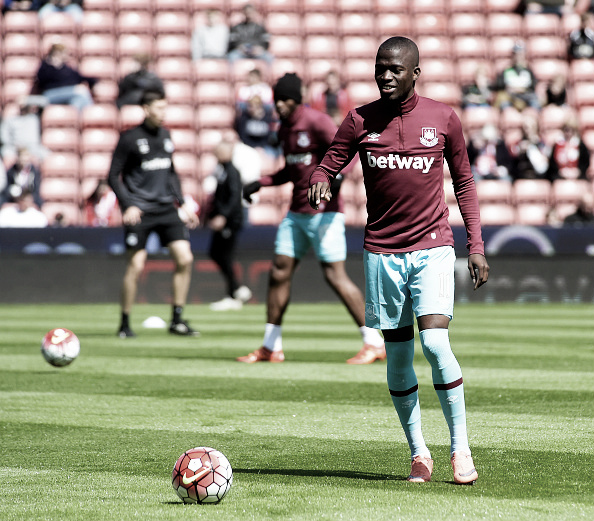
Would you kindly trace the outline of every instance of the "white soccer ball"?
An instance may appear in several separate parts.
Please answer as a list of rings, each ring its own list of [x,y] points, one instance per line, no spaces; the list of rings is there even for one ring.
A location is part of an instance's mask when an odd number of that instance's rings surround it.
[[[225,456],[218,450],[208,447],[196,447],[185,452],[180,456],[174,466],[172,476],[172,486],[184,503],[217,503],[223,499],[230,489],[233,481],[233,475],[231,465]]]
[[[76,359],[80,352],[80,343],[78,337],[70,330],[63,328],[56,328],[49,331],[43,338],[41,344],[41,351],[43,356],[48,363],[56,367],[62,367],[70,364]]]

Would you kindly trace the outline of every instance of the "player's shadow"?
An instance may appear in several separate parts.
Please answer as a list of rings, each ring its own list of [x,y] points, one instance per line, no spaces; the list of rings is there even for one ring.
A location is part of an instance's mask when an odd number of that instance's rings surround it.
[[[387,474],[364,472],[345,470],[323,470],[301,469],[250,469],[234,468],[232,472],[236,473],[274,475],[313,477],[333,477],[362,480],[375,481],[406,481],[406,476],[396,476],[391,474]]]

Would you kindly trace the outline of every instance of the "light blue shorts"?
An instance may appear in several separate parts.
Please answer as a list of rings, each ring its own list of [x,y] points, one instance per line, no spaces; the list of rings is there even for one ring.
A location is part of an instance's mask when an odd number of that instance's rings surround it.
[[[346,260],[345,215],[339,212],[327,212],[315,214],[300,214],[289,211],[287,215],[281,222],[277,232],[275,244],[275,254],[284,255],[300,260],[307,252],[312,245],[317,258],[322,262],[338,262]]]
[[[398,254],[377,254],[364,251],[364,261],[366,284],[366,301],[365,318],[366,326],[377,329],[396,329],[414,324],[414,316],[422,316],[430,314],[441,314],[453,319],[454,291],[454,274],[455,252],[451,246],[443,246],[434,248]]]

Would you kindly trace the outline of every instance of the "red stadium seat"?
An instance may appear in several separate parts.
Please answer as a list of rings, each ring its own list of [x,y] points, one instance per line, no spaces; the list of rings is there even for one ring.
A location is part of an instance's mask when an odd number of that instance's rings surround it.
[[[510,13],[514,11],[518,5],[518,0],[485,0],[484,8],[488,12],[503,12]]]
[[[552,182],[552,199],[555,204],[567,203],[578,204],[585,192],[591,191],[591,187],[589,181],[585,180],[578,180],[558,179]]]
[[[42,134],[42,144],[54,152],[61,152],[77,154],[79,153],[79,132],[77,129],[69,128],[58,128],[48,127]]]
[[[421,95],[441,102],[454,107],[460,106],[461,102],[461,90],[459,84],[455,82],[442,82],[426,82],[419,86],[419,90]]]
[[[272,203],[266,204],[259,203],[251,205],[248,210],[248,219],[250,224],[255,226],[262,225],[270,225],[274,226],[278,225],[284,216],[283,214],[277,205]]]
[[[568,79],[570,83],[576,83],[584,81],[591,82],[594,77],[594,60],[578,59],[570,62],[569,69],[569,75]]]
[[[150,12],[143,10],[141,11],[128,11],[120,12],[116,18],[115,30],[118,35],[128,35],[132,34],[147,35],[153,35],[153,18]]]
[[[572,100],[572,104],[579,110],[584,106],[594,106],[594,89],[591,82],[581,81],[574,84],[574,85],[570,92],[570,99]]]
[[[43,161],[41,165],[41,171],[43,178],[43,183],[48,178],[63,177],[67,177],[78,180],[80,171],[80,161],[78,153],[64,153],[53,153],[47,156]]]
[[[158,60],[163,57],[170,57],[191,58],[191,41],[189,36],[168,34],[169,35],[158,35],[154,44],[154,53]]]
[[[115,105],[104,103],[102,104],[94,104],[83,108],[80,115],[80,129],[97,128],[119,129],[119,112]]]
[[[461,213],[457,204],[453,203],[454,204],[448,204],[448,208],[449,214],[448,221],[451,226],[463,226],[464,222]]]
[[[366,82],[374,78],[375,67],[373,62],[368,59],[350,59],[344,61],[341,72],[344,76],[345,81],[349,82],[354,81],[360,82],[361,81]]]
[[[194,130],[184,129],[171,129],[171,138],[175,148],[176,152],[185,152],[193,154],[197,153],[196,133]]]
[[[172,57],[166,57],[158,60],[155,64],[154,71],[166,84],[169,81],[193,81],[194,70],[192,62],[190,58]]]
[[[306,59],[324,58],[325,59],[336,59],[340,54],[341,46],[338,38],[333,36],[314,35],[306,37],[304,41],[304,55]]]
[[[516,207],[516,223],[521,225],[532,226],[543,226],[547,224],[548,219],[551,208],[548,204],[543,204],[528,203],[524,204],[521,204]]]
[[[78,32],[77,24],[72,16],[64,12],[56,12],[48,15],[39,20],[39,30],[42,35],[48,35],[46,34],[56,35],[63,34],[77,36]]]
[[[119,133],[116,129],[100,128],[89,128],[81,131],[80,144],[80,151],[81,155],[93,152],[99,153],[102,152],[113,152],[119,139]]]
[[[450,32],[453,36],[474,35],[486,35],[486,26],[485,17],[480,13],[469,13],[463,12],[461,13],[452,14],[449,18],[449,23],[448,23]]]
[[[104,80],[118,81],[120,79],[117,68],[116,61],[112,56],[87,56],[89,55],[81,57],[79,64],[79,72],[84,75],[97,78]]]
[[[116,20],[114,13],[110,10],[100,11],[102,10],[92,11],[85,11],[84,16],[80,24],[80,34],[93,34],[91,33],[114,35]]]
[[[375,37],[369,36],[345,36],[342,40],[342,55],[345,60],[355,59],[356,58],[365,58],[374,61],[378,47],[378,43]]]
[[[586,130],[590,130],[594,129],[594,106],[585,106],[585,105],[579,108],[578,115],[578,119],[580,128],[582,131]]]
[[[495,13],[490,13],[486,18],[486,32],[490,37],[503,36],[511,36],[519,40],[523,35],[523,19],[521,15],[514,13],[509,13],[497,12]]]
[[[377,16],[376,19],[376,30],[383,40],[395,35],[412,36],[412,25],[408,16],[400,13],[395,13],[387,12]]]
[[[97,82],[93,88],[93,95],[95,103],[115,103],[118,93],[118,86],[116,81],[108,80],[102,80]]]
[[[374,9],[377,14],[381,14],[383,16],[388,13],[396,13],[405,15],[409,12],[408,8],[409,0],[375,0],[375,4]]]
[[[374,9],[375,4],[374,0],[335,0],[335,10],[340,13],[372,13]]]
[[[235,111],[234,107],[227,104],[200,104],[196,110],[196,125],[197,129],[227,129],[233,127],[235,116]]]
[[[117,2],[114,2],[114,0],[85,0],[84,3],[85,16],[87,12],[102,11],[114,11],[117,6]]]
[[[133,11],[145,11],[152,12],[152,0],[116,0],[117,8],[118,12]]]
[[[272,38],[270,45],[269,50],[275,58],[300,58],[302,55],[302,37],[295,35],[277,35]]]
[[[7,56],[4,61],[2,70],[0,70],[3,74],[3,80],[18,79],[25,79],[30,80],[35,77],[35,76],[40,64],[40,59],[36,56],[29,56],[24,55],[20,56]]]
[[[112,158],[112,154],[108,152],[101,152],[97,153],[86,153],[82,155],[80,166],[80,174],[81,180],[90,179],[96,180],[97,179],[103,179],[107,178]]]
[[[442,36],[422,36],[417,37],[417,44],[419,48],[420,54],[425,59],[433,58],[444,59],[452,59],[453,55],[452,52],[451,41],[448,37]]]
[[[137,125],[141,123],[145,119],[145,114],[143,108],[137,105],[123,105],[120,110],[120,126],[122,130],[128,129]]]
[[[561,36],[563,35],[560,17],[554,14],[534,13],[526,13],[523,18],[523,30],[525,38],[529,39],[535,36]]]
[[[336,14],[331,12],[305,12],[302,19],[302,30],[305,35],[329,35],[338,34],[338,18]]]
[[[52,226],[56,224],[57,218],[59,215],[63,219],[61,225],[64,226],[80,226],[82,223],[80,205],[78,201],[58,201],[50,200],[43,203],[41,210],[47,217],[49,225]]]
[[[374,81],[368,81],[364,82],[351,82],[347,87],[348,94],[355,106],[366,104],[378,99],[379,97],[377,86]]]
[[[552,190],[550,181],[543,179],[518,179],[513,183],[512,196],[513,204],[518,205],[531,203],[544,204],[549,205],[551,202],[551,198]]]
[[[44,108],[41,118],[41,124],[42,132],[47,128],[51,127],[55,128],[59,127],[64,128],[70,128],[77,129],[79,125],[79,111],[76,107],[69,105],[58,105],[50,104]]]
[[[484,0],[449,0],[449,9],[450,13],[457,13],[461,12],[466,13],[484,13]]]
[[[180,177],[191,178],[198,179],[198,161],[195,154],[184,152],[180,152],[176,151],[173,155],[173,163],[176,171]]]
[[[344,13],[339,17],[338,24],[339,33],[343,36],[375,36],[376,26],[376,19],[374,15],[370,13],[358,12],[352,13]]]
[[[300,14],[301,3],[300,0],[267,0],[265,4],[262,8],[266,10],[267,14],[279,13],[283,13]],[[267,28],[270,30],[269,24],[266,24]]]
[[[492,204],[485,204],[480,206],[481,224],[484,226],[494,225],[501,226],[514,224],[516,218],[514,209],[511,205],[494,203]]]
[[[512,200],[512,186],[508,181],[500,180],[481,180],[475,184],[480,204],[489,203],[511,204]]]
[[[302,59],[297,59],[275,58],[270,68],[271,78],[279,78],[286,73],[291,72],[297,73],[301,78],[304,78],[304,74],[305,67]]]
[[[122,34],[117,38],[116,43],[117,52],[119,59],[132,56],[136,54],[143,53],[153,54],[153,37],[146,34]]]
[[[305,78],[306,82],[310,82],[323,81],[330,70],[339,70],[341,62],[336,59],[311,59],[306,62],[305,67]]]
[[[200,105],[205,104],[226,104],[233,105],[235,96],[233,87],[229,82],[212,81],[195,83],[194,94],[195,102]]]
[[[192,20],[185,12],[179,11],[157,11],[154,16],[153,21],[153,30],[155,35],[170,34],[174,34],[190,36],[192,31]]]
[[[320,12],[335,12],[335,0],[301,0],[301,8],[303,13]]]
[[[193,74],[197,82],[210,80],[219,81],[231,81],[232,75],[231,68],[227,60],[213,59],[202,59],[192,63]]]
[[[90,56],[97,56],[112,59],[116,59],[116,45],[112,36],[108,34],[91,33],[81,35],[79,42],[79,52],[81,59]]]
[[[457,80],[456,71],[455,67],[453,65],[451,60],[435,59],[429,59],[427,60],[423,60],[422,65],[422,69],[421,80],[428,82],[440,82],[438,81],[452,82]]]
[[[80,183],[78,178],[69,178],[51,177],[49,178],[44,178],[40,185],[40,195],[45,202],[60,202],[58,201],[80,203]]]
[[[462,121],[465,131],[470,132],[482,129],[484,126],[489,124],[498,127],[499,123],[499,111],[495,107],[489,106],[481,106],[479,107],[471,107],[464,110],[462,114]]]
[[[508,107],[501,112],[499,121],[502,132],[506,133],[512,129],[521,129],[523,124],[524,117],[523,117],[521,112],[516,109],[512,107]]]
[[[453,52],[457,59],[475,58],[476,59],[488,59],[490,52],[490,44],[488,39],[482,36],[460,36],[454,38],[452,45]]]
[[[533,36],[526,40],[526,47],[527,57],[530,63],[531,62],[537,59],[566,59],[567,50],[565,41],[562,37],[551,35],[546,36],[542,35],[540,36]]]
[[[505,36],[493,36],[490,40],[489,58],[494,61],[499,61],[506,66],[511,63],[512,50],[518,40],[515,36],[507,35]],[[501,65],[496,63],[497,69],[499,69],[498,65]]]
[[[417,38],[423,36],[447,37],[449,32],[448,27],[449,22],[446,14],[428,12],[430,13],[420,13],[414,16],[412,20],[412,32],[416,34]]]
[[[194,110],[192,105],[176,105],[170,103],[167,107],[164,126],[170,129],[174,128],[195,129]]]
[[[170,104],[177,105],[187,105],[191,107],[195,104],[194,94],[192,84],[187,81],[169,81],[165,83],[165,90],[166,96]]]
[[[434,13],[447,14],[448,10],[446,0],[415,0],[409,3],[409,9],[412,15],[415,16],[422,13]]]
[[[539,129],[544,133],[552,129],[561,129],[570,113],[566,106],[564,107],[551,104],[542,108],[538,116],[539,118]]]
[[[4,35],[11,33],[24,33],[38,35],[39,33],[39,17],[37,13],[33,11],[17,11],[8,11],[3,14],[3,18],[0,22],[1,29]]]
[[[555,77],[560,75],[567,79],[568,71],[568,64],[566,60],[558,59],[535,59],[530,62],[530,66],[538,81],[547,83]]]
[[[302,34],[301,15],[297,12],[280,12],[272,10],[266,17],[265,25],[268,31],[272,36],[271,43],[273,43],[275,38],[280,35],[290,35],[299,36]]]
[[[2,45],[0,49],[2,53],[3,57],[22,55],[29,56],[35,56],[39,58],[41,55],[39,42],[38,38],[25,33],[7,33],[2,40]]]
[[[216,146],[220,143],[223,136],[224,130],[215,128],[203,128],[198,133],[196,137],[196,149],[197,153],[202,154],[207,153],[212,154]]]
[[[188,0],[152,0],[153,4],[153,11],[157,14],[162,11],[171,12],[177,12],[188,13]]]

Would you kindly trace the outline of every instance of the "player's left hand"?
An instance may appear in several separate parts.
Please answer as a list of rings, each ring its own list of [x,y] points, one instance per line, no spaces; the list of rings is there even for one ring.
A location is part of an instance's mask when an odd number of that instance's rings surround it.
[[[227,224],[227,220],[225,216],[221,215],[217,215],[210,219],[210,220],[208,224],[212,231],[218,232],[224,229],[226,224]]]
[[[478,289],[481,286],[487,282],[490,268],[484,255],[478,254],[471,254],[468,258],[468,267],[470,274],[472,280],[474,284],[474,290]]]
[[[188,228],[193,229],[197,227],[199,223],[199,217],[186,203],[179,208],[181,209],[180,216],[182,220]]]
[[[311,207],[317,210],[322,200],[329,201],[331,200],[332,196],[329,183],[327,182],[318,182],[308,188],[308,201]]]

